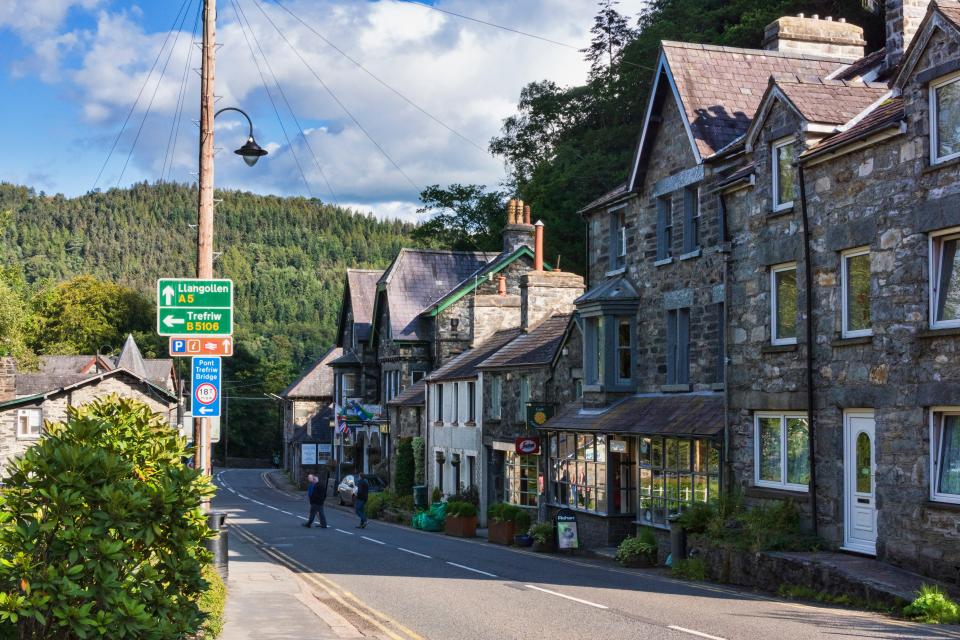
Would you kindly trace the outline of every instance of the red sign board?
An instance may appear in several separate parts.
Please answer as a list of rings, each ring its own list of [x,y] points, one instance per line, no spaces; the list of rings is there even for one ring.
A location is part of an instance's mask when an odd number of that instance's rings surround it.
[[[169,352],[171,356],[180,357],[207,356],[233,356],[233,341],[232,337],[221,337],[202,338],[192,337],[169,337]]]
[[[522,455],[536,455],[540,453],[540,438],[535,436],[524,436],[515,438],[515,449],[517,454]]]

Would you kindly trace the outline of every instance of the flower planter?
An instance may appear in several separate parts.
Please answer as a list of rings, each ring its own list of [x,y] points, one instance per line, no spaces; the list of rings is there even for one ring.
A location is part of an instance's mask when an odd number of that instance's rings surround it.
[[[532,550],[536,552],[546,553],[553,551],[553,546],[551,542],[540,542],[534,541],[532,546]]]
[[[488,541],[492,543],[504,545],[510,545],[513,541],[515,533],[515,523],[511,521],[490,520],[488,524]]]
[[[445,519],[445,534],[456,537],[471,538],[476,536],[477,520],[476,516],[465,517],[453,516],[448,515]]]
[[[513,544],[519,547],[531,547],[533,543],[533,538],[526,534],[518,534],[513,536]]]

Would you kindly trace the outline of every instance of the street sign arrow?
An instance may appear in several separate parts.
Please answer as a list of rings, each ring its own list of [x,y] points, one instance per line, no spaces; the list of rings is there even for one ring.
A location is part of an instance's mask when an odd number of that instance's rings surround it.
[[[186,321],[182,318],[176,318],[172,316],[168,315],[163,318],[163,324],[167,327],[171,329],[178,325],[185,324]]]
[[[202,415],[206,415],[211,413],[215,410],[212,407],[208,406],[201,406],[195,411],[198,413]]]
[[[172,305],[175,293],[173,287],[167,284],[162,290],[161,294],[164,299],[165,305],[168,306]]]

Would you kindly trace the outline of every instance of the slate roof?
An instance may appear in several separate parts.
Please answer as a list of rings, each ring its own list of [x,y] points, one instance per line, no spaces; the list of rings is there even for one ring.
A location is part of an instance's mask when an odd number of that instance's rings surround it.
[[[342,347],[332,347],[284,391],[280,395],[285,398],[293,399],[298,398],[332,398],[334,385],[333,372],[330,362],[342,355]]]
[[[635,396],[627,398],[602,411],[584,410],[578,402],[561,410],[539,429],[547,431],[580,431],[622,434],[640,434],[708,437],[722,433],[724,422],[724,400],[722,394],[700,395]]]
[[[861,120],[846,130],[833,135],[823,140],[816,146],[803,152],[800,158],[808,158],[826,153],[847,144],[866,137],[875,132],[897,124],[904,119],[904,109],[902,97],[897,97],[889,100],[880,105]]]
[[[572,318],[574,314],[561,314],[550,317],[528,333],[522,333],[498,350],[488,358],[479,364],[478,369],[508,368],[534,366],[542,366],[551,364],[563,340]]]
[[[835,79],[842,80],[853,80],[861,77],[884,64],[886,57],[886,49],[882,48],[864,56],[839,73],[834,76]]]
[[[93,366],[95,361],[99,366],[92,369],[110,370],[114,364],[102,356],[80,355],[68,355],[66,356],[40,356],[38,368],[38,373],[53,375],[79,375],[86,369]]]
[[[629,193],[627,182],[621,184],[594,200],[590,202],[581,208],[577,213],[583,213],[597,208],[607,204],[613,202]]]
[[[770,82],[777,87],[808,122],[839,125],[849,121],[883,97],[889,90],[885,83],[835,80],[792,74],[777,74],[772,76]]]
[[[709,157],[744,133],[748,127],[767,88],[770,75],[777,73],[792,73],[800,75],[825,76],[854,61],[800,54],[665,41],[662,49],[678,91],[697,147],[702,157]]]
[[[148,376],[142,355],[132,335],[128,334],[120,353],[115,362],[116,367],[123,368],[142,378],[147,378]]]
[[[430,382],[444,381],[471,378],[477,375],[478,366],[485,360],[520,334],[520,328],[515,328],[496,332],[483,343],[456,356],[427,376],[426,380]]]
[[[755,170],[755,165],[751,162],[736,170],[727,176],[719,180],[717,184],[718,188],[725,188],[747,178],[753,174]]]
[[[124,375],[137,379],[167,397],[171,403],[177,402],[177,397],[173,391],[148,379],[140,377],[123,368],[116,368],[109,371],[94,372],[78,375],[64,375],[60,376],[40,373],[24,374],[17,374],[16,378],[17,392],[17,398],[0,403],[0,408],[5,408],[43,400],[48,396],[67,391],[73,388],[96,383],[105,378]]]
[[[365,341],[369,339],[373,320],[373,310],[377,287],[377,283],[383,274],[383,270],[347,269],[347,283],[349,290],[351,311],[353,315],[354,329],[358,341]]]
[[[425,406],[425,396],[426,382],[422,378],[421,380],[405,389],[400,393],[386,403],[389,406],[400,406],[404,407],[421,406]]]
[[[497,253],[471,252],[401,248],[401,251],[379,281],[377,286],[385,290],[393,339],[425,341],[430,338],[428,324],[420,319],[420,314],[432,304],[487,263],[499,257]]]
[[[935,0],[934,4],[935,8],[939,10],[941,14],[951,22],[960,30],[960,3],[955,0]]]
[[[495,273],[523,255],[527,255],[533,258],[533,250],[526,246],[521,246],[509,253],[501,253],[492,260],[481,266],[476,270],[450,289],[422,312],[427,313],[437,310],[449,300],[454,299],[457,293],[465,288],[472,289],[475,283],[480,283],[490,273]]]

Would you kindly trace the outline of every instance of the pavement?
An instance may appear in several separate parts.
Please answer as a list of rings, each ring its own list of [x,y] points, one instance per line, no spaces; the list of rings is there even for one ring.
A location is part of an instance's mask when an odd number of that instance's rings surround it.
[[[960,628],[914,624],[880,615],[815,604],[797,603],[722,585],[675,580],[662,570],[626,570],[607,560],[534,553],[475,540],[463,540],[375,521],[363,530],[356,529],[357,519],[351,512],[327,506],[329,529],[304,529],[306,499],[262,470],[229,469],[214,474],[220,490],[213,504],[230,512],[231,560],[225,639],[366,637],[421,640],[579,637],[597,640],[631,638],[690,640],[857,638],[960,638]]]

